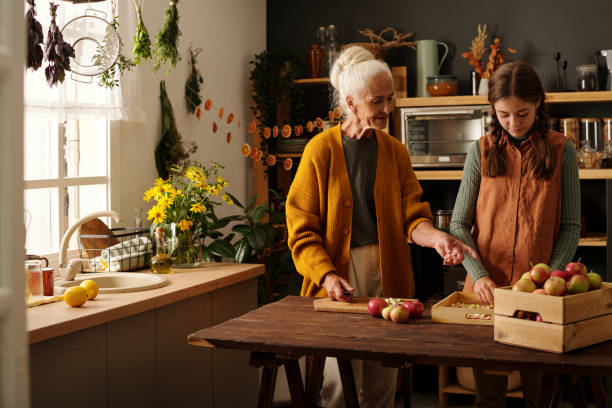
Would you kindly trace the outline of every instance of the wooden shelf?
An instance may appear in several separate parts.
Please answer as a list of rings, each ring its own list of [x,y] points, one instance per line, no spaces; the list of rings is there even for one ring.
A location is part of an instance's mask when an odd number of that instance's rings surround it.
[[[607,247],[607,237],[605,233],[593,234],[589,234],[585,237],[581,237],[579,241],[578,246],[587,247]]]
[[[293,83],[299,85],[309,85],[326,84],[330,83],[330,78],[306,78],[302,79],[294,80]]]
[[[474,391],[469,390],[462,387],[456,383],[452,383],[446,385],[441,388],[442,392],[448,394],[458,394],[475,395]],[[519,398],[523,398],[523,394],[522,390],[517,390],[513,391],[506,392],[506,397]]]
[[[488,105],[487,96],[481,95],[474,96],[470,95],[462,95],[458,96],[432,97],[396,98],[395,108],[409,107],[430,106],[452,106],[475,105]],[[572,92],[546,93],[546,103],[587,103],[608,102],[612,103],[612,91],[595,91],[593,92]]]
[[[462,170],[419,170],[415,169],[415,173],[419,180],[461,180]],[[612,169],[579,169],[579,178],[583,180],[601,180],[612,179]]]

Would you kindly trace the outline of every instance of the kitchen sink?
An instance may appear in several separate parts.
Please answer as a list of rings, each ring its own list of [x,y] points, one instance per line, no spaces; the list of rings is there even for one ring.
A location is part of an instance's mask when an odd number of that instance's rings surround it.
[[[78,285],[83,281],[88,279],[93,280],[99,285],[99,293],[120,293],[142,291],[163,287],[168,284],[167,278],[163,276],[146,273],[118,272],[110,272],[108,273],[86,273],[77,275],[73,281],[62,281],[56,284],[56,292],[63,293],[67,288]]]

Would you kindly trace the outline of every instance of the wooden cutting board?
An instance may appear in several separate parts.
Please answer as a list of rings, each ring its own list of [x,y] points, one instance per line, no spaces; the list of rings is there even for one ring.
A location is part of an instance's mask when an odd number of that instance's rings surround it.
[[[98,218],[94,218],[81,225],[79,229],[79,239],[84,250],[88,257],[92,258],[100,255],[102,249],[108,248],[110,246],[117,244],[119,241],[105,223]],[[82,235],[93,235],[102,236],[99,238],[83,238]]]
[[[350,303],[339,301],[333,301],[326,297],[326,298],[317,299],[313,301],[315,311],[350,313],[357,313],[368,314],[368,305],[369,297],[354,297]],[[395,299],[401,302],[414,299]]]

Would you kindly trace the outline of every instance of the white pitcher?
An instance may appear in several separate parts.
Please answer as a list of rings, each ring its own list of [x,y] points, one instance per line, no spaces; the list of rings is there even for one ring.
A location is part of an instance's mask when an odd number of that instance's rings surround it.
[[[431,39],[427,40],[420,40],[416,41],[417,57],[417,80],[416,97],[424,97],[429,96],[426,90],[428,76],[438,75],[441,66],[448,53],[448,47],[446,43],[436,40]],[[438,52],[438,46],[444,47],[444,52],[441,59],[439,61]]]

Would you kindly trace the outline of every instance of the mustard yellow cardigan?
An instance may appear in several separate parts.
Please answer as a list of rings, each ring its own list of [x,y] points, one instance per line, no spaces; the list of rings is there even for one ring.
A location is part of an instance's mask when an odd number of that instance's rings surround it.
[[[317,135],[307,144],[288,194],[286,209],[288,232],[288,243],[298,272],[304,276],[301,295],[323,297],[328,295],[320,285],[321,280],[326,273],[333,272],[348,280],[350,253],[350,236],[352,223],[353,199],[342,143],[340,124]],[[416,226],[422,221],[433,220],[428,202],[420,202],[422,191],[412,167],[408,151],[401,142],[384,132],[376,130],[378,148],[376,175],[374,189],[379,242],[382,292],[385,297],[411,297],[415,294],[410,251],[407,240]]]

